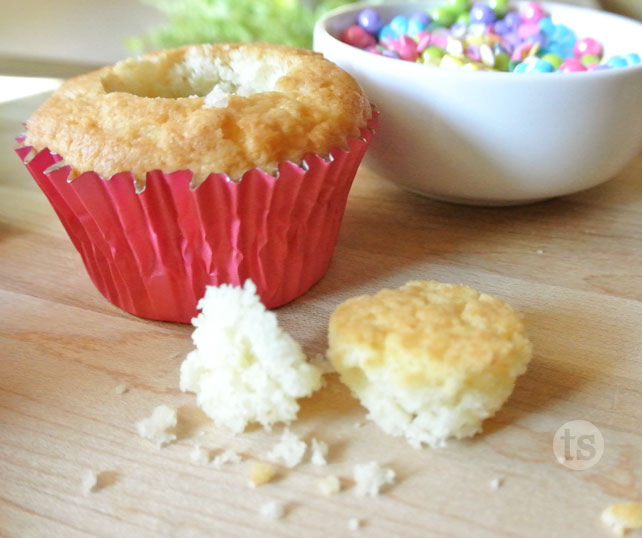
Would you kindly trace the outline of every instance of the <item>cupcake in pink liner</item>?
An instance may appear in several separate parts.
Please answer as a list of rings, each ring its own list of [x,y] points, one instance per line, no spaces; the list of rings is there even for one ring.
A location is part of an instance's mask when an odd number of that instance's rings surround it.
[[[361,88],[348,74],[316,53],[269,44],[237,44],[233,45],[195,45],[134,58],[67,81],[31,116],[17,152],[50,202],[82,258],[93,283],[110,302],[131,313],[145,318],[188,323],[196,313],[196,306],[207,285],[240,284],[251,278],[268,309],[280,306],[303,294],[326,273],[333,252],[350,186],[376,127],[376,115]]]

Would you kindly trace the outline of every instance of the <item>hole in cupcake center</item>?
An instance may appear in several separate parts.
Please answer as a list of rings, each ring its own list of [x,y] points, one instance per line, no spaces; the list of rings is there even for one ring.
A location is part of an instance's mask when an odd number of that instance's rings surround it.
[[[205,97],[204,107],[226,106],[229,95],[249,96],[256,93],[274,91],[278,81],[289,69],[275,57],[258,57],[257,51],[240,51],[234,48],[226,54],[214,57],[206,55],[199,47],[189,48],[182,60],[177,62],[168,55],[161,55],[144,58],[133,58],[117,63],[101,81],[105,92],[124,92],[147,98],[178,98]]]

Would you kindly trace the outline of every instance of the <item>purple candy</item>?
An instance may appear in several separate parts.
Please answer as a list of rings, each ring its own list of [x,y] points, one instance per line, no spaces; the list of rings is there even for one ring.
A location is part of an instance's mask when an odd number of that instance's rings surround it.
[[[415,13],[409,18],[412,20],[417,20],[422,23],[424,27],[430,24],[432,21],[430,17],[426,12],[420,11]]]
[[[506,42],[510,44],[513,48],[519,45],[522,41],[517,34],[513,32],[505,33],[503,37]]]
[[[537,43],[541,47],[545,45],[546,43],[546,39],[544,35],[540,33],[539,33],[528,36],[525,40],[525,42],[533,44]]]
[[[461,38],[461,37],[465,36],[468,29],[468,26],[464,23],[457,23],[457,22],[450,26],[450,34],[455,37]]]
[[[498,34],[503,36],[505,34],[509,31],[509,29],[504,19],[500,19],[494,23],[493,28],[494,32]]]
[[[365,30],[369,33],[373,35],[377,34],[380,30],[382,28],[383,24],[377,11],[373,9],[369,8],[361,11],[358,16],[358,24]]]
[[[521,17],[519,13],[513,11],[508,13],[504,16],[504,21],[508,29],[514,31],[518,28],[521,23]]]
[[[465,51],[465,55],[469,58],[474,61],[479,62],[481,61],[481,55],[478,47],[472,44],[469,44]]]
[[[380,53],[385,57],[395,58],[397,59],[400,57],[399,56],[396,52],[392,50],[391,50],[388,49],[384,50]]]
[[[469,14],[471,23],[479,23],[490,24],[494,22],[496,18],[495,14],[492,8],[484,2],[477,2],[472,7]]]

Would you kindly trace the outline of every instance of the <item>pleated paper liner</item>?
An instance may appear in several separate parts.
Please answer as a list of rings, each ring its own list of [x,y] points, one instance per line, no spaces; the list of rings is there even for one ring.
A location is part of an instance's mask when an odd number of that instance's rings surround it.
[[[317,155],[306,155],[303,168],[291,162],[280,163],[276,178],[258,169],[247,171],[237,183],[220,174],[212,174],[196,188],[191,189],[192,171],[148,172],[144,190],[137,193],[131,173],[118,173],[106,181],[93,172],[86,172],[69,182],[70,167],[63,164],[62,158],[45,149],[37,153],[30,146],[21,146],[16,151],[52,205],[79,253],[95,286],[113,304],[135,315],[150,319],[189,323],[196,314],[197,301],[204,295],[205,285],[240,284],[252,279],[264,304],[271,309],[289,302],[306,292],[326,273],[335,245],[352,181],[373,134],[377,122],[376,113],[359,137],[348,139],[349,150],[333,148],[327,160]]]

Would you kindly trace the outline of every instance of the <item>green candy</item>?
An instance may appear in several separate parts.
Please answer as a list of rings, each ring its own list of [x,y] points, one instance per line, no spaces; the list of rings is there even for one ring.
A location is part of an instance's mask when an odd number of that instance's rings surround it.
[[[469,12],[465,12],[460,14],[457,18],[456,22],[460,24],[463,24],[467,26],[470,24],[470,17]]]
[[[494,12],[497,17],[502,17],[508,12],[509,4],[508,0],[487,0],[487,4]]]
[[[495,60],[494,69],[501,71],[509,71],[510,58],[507,54],[503,53],[497,53],[494,58]]]
[[[442,49],[436,46],[431,45],[424,50],[421,55],[422,62],[428,64],[435,65],[439,65],[441,59],[445,53]]]
[[[552,53],[547,53],[540,58],[543,60],[545,60],[549,62],[555,69],[555,70],[559,69],[560,65],[561,65],[563,60],[562,59],[559,55]]]
[[[447,6],[441,6],[432,10],[429,14],[433,22],[441,26],[448,27],[452,25],[456,21],[456,16],[451,9]]]
[[[459,16],[463,13],[467,13],[470,9],[469,0],[447,0],[447,7],[455,16]]]
[[[517,60],[510,60],[508,63],[508,71],[513,72],[516,66],[520,64],[521,62]]]
[[[581,56],[580,60],[583,65],[587,67],[594,64],[599,64],[601,59],[597,56],[588,54],[586,55]]]

